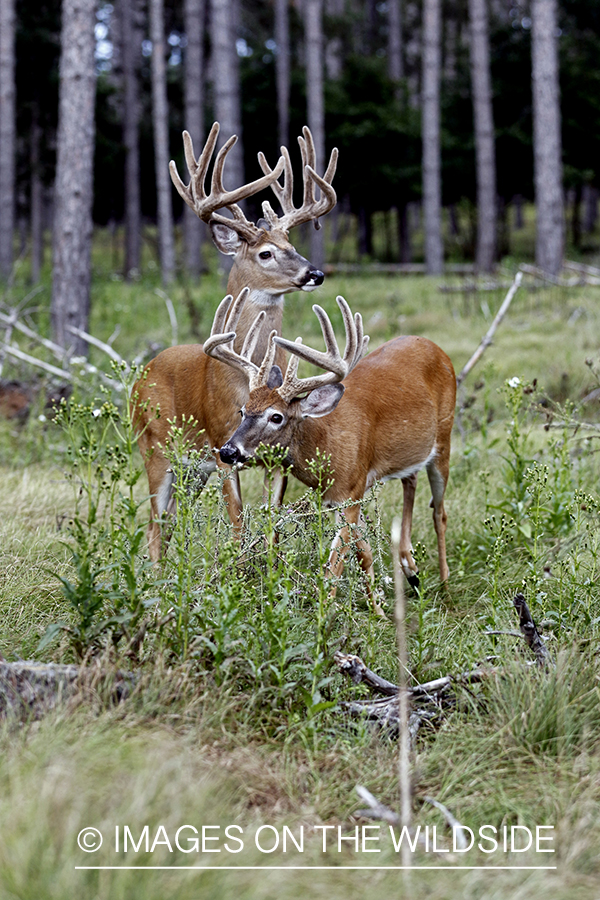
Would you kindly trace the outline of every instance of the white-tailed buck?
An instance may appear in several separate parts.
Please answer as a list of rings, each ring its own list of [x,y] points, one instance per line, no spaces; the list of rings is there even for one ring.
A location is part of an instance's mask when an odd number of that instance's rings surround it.
[[[346,349],[341,356],[328,315],[318,306],[312,306],[321,324],[326,349],[323,353],[270,333],[267,351],[260,365],[254,363],[252,350],[264,325],[262,314],[257,318],[241,351],[235,347],[235,322],[242,317],[243,293],[232,306],[232,297],[225,297],[217,311],[210,339],[205,343],[205,351],[247,378],[250,394],[242,410],[242,422],[220,450],[221,461],[232,465],[250,460],[260,444],[279,445],[287,450],[285,462],[294,476],[314,489],[319,482],[311,462],[319,451],[330,458],[328,478],[333,480],[324,493],[325,504],[340,505],[340,529],[332,546],[328,568],[333,577],[341,575],[346,554],[353,541],[362,567],[372,583],[374,576],[372,550],[364,535],[360,501],[376,480],[402,479],[404,497],[400,549],[400,563],[411,584],[417,583],[417,567],[412,555],[411,534],[413,508],[418,471],[426,468],[432,493],[433,518],[437,535],[441,581],[449,579],[445,545],[446,517],[444,497],[449,471],[450,443],[456,396],[456,378],[450,358],[434,343],[423,337],[396,337],[361,359],[369,338],[363,337],[361,316],[353,316],[344,298],[337,297],[346,332]],[[297,379],[299,358],[326,370],[325,374]],[[292,353],[284,376],[276,361],[277,347]]]
[[[302,157],[304,193],[302,205],[296,208],[293,201],[293,174],[288,150],[281,147],[282,157],[272,170],[261,153],[258,157],[264,176],[230,192],[223,187],[223,170],[226,157],[238,138],[232,135],[217,154],[208,195],[205,189],[207,171],[216,143],[220,125],[214,124],[198,161],[188,132],[183,133],[185,156],[191,183],[184,185],[173,162],[169,165],[173,182],[185,202],[210,226],[216,247],[234,258],[228,281],[228,291],[236,296],[247,287],[247,303],[236,326],[238,350],[258,313],[263,312],[269,331],[280,332],[284,295],[296,290],[311,291],[322,283],[325,275],[299,254],[289,241],[288,231],[295,226],[322,217],[336,205],[336,193],[331,185],[337,162],[337,150],[333,150],[325,175],[317,175],[313,139],[307,127],[298,139]],[[151,519],[148,529],[149,556],[156,562],[162,553],[161,518],[174,512],[172,493],[174,476],[165,453],[172,424],[193,420],[197,423],[187,436],[197,446],[220,447],[239,424],[239,411],[249,397],[246,378],[205,354],[200,344],[169,347],[148,364],[132,392],[135,404],[135,424],[148,477],[151,500]],[[263,217],[255,224],[247,219],[237,203],[269,186],[279,201],[284,214],[278,217],[268,202],[263,202]],[[242,507],[239,479],[236,472],[224,484],[225,499],[232,523],[239,531]],[[251,354],[254,360],[262,360],[267,348],[267,339],[260,336]],[[280,349],[278,361],[284,366],[285,354]],[[221,209],[229,210],[231,218],[216,212]],[[283,490],[284,482],[281,477],[278,486]],[[283,185],[278,179],[283,172]]]

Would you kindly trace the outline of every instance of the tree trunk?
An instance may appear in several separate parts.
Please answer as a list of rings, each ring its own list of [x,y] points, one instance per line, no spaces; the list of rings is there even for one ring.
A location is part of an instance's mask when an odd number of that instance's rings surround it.
[[[94,54],[95,0],[63,0],[62,14],[57,157],[54,199],[55,207],[53,237],[53,275],[51,317],[55,341],[63,347],[73,346],[76,355],[87,356],[87,344],[70,333],[66,326],[71,325],[88,330],[90,299],[94,141],[95,129],[95,89],[96,83]]]
[[[190,134],[198,154],[204,142],[204,36],[205,4],[204,0],[185,0],[184,11],[184,18],[187,43],[185,50],[185,127]],[[201,247],[204,224],[186,204],[184,211],[185,265],[188,274],[197,278],[201,270]]]
[[[399,262],[405,264],[411,262],[412,257],[411,234],[409,208],[408,203],[402,201],[397,207],[398,216]]]
[[[33,106],[32,113],[30,144],[30,162],[31,170],[30,193],[30,225],[31,247],[31,280],[34,284],[39,281],[41,268],[43,263],[43,187],[40,170],[40,160],[41,130],[39,122],[39,108],[37,103]]]
[[[581,184],[577,184],[573,190],[572,216],[571,219],[573,245],[577,250],[581,250],[581,220],[580,213],[582,194],[582,188]]]
[[[532,65],[533,99],[534,174],[536,208],[536,263],[546,272],[555,275],[561,270],[564,245],[564,223],[561,152],[561,128],[557,39],[557,0],[532,0]]]
[[[155,176],[157,193],[158,234],[159,250],[163,284],[169,284],[174,276],[175,260],[171,184],[168,168],[169,160],[169,127],[166,78],[166,52],[164,28],[164,7],[163,0],[150,0],[149,6],[152,47],[152,85],[155,162]]]
[[[237,134],[238,142],[227,157],[226,188],[230,190],[244,184],[244,175],[239,70],[239,65],[236,44],[236,32],[237,10],[233,0],[211,0],[211,34],[214,107],[215,119],[220,122],[219,148],[233,134]]]
[[[123,108],[123,140],[125,148],[125,258],[124,269],[126,278],[130,280],[140,271],[141,233],[139,131],[140,110],[138,72],[141,41],[137,26],[137,0],[120,0],[120,8],[122,23]]]
[[[325,47],[325,69],[327,78],[331,80],[339,80],[343,72],[343,43],[339,31],[340,26],[344,12],[344,0],[325,0],[325,11],[327,16],[331,19],[336,20],[337,32],[333,29],[334,33],[326,40]]]
[[[401,0],[388,0],[388,39],[387,43],[388,63],[388,73],[389,77],[393,82],[398,83],[403,78],[404,74],[402,51],[402,19]]]
[[[290,69],[289,9],[288,4],[289,0],[274,0],[274,7],[276,54],[275,61],[278,123],[278,135],[279,145],[288,147],[289,134]]]
[[[496,254],[496,173],[494,127],[492,101],[487,0],[469,0],[470,27],[471,33],[471,76],[474,118],[476,159],[477,191],[477,231],[476,264],[477,270],[485,273],[493,271]]]
[[[426,270],[429,275],[441,274],[443,270],[443,249],[441,225],[441,169],[440,124],[441,15],[440,0],[423,0],[422,102],[422,142],[423,146],[422,167]]]
[[[15,218],[15,159],[16,137],[15,82],[15,0],[0,0],[0,276],[8,278],[12,272],[13,254],[13,237]]]
[[[314,138],[317,166],[323,166],[325,158],[325,125],[323,75],[323,40],[322,21],[323,7],[322,0],[304,0],[305,30],[306,82],[308,124]],[[315,230],[311,225],[310,256],[312,264],[322,270],[325,260],[324,229]]]
[[[599,194],[598,189],[588,184],[583,186],[584,214],[584,228],[587,235],[594,231],[598,217],[598,200]]]

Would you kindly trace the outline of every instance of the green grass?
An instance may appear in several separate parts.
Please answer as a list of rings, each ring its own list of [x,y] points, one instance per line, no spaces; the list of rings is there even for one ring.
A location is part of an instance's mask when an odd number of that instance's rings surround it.
[[[513,854],[507,864],[557,864],[557,871],[416,871],[405,885],[401,872],[355,872],[339,864],[398,865],[388,839],[379,854],[321,852],[316,825],[342,825],[345,835],[366,822],[353,816],[362,805],[353,788],[362,783],[390,807],[398,804],[396,741],[342,714],[336,704],[367,692],[343,680],[330,665],[335,648],[358,654],[383,677],[397,677],[394,622],[372,616],[356,564],[349,565],[334,604],[325,605],[318,561],[334,532],[331,513],[320,521],[302,485],[290,485],[276,558],[263,551],[262,534],[272,526],[259,508],[263,479],[256,469],[243,473],[251,552],[238,564],[215,484],[194,504],[182,497],[182,514],[165,569],[149,576],[138,553],[133,561],[139,578],[130,603],[157,598],[161,617],[173,616],[161,628],[151,625],[138,661],[124,657],[126,634],[116,646],[97,643],[106,665],[135,669],[139,682],[132,697],[115,707],[100,689],[51,713],[40,722],[4,723],[0,732],[0,898],[256,897],[402,895],[418,898],[598,898],[600,834],[600,599],[598,595],[598,466],[596,431],[543,429],[555,401],[577,404],[597,384],[586,358],[597,362],[600,343],[600,288],[520,290],[492,345],[461,391],[461,428],[455,429],[448,499],[449,591],[440,589],[429,495],[424,478],[417,491],[413,538],[422,576],[422,591],[408,594],[410,671],[418,681],[465,670],[493,655],[501,673],[457,694],[457,706],[420,732],[413,761],[414,823],[436,828],[447,842],[442,816],[423,799],[432,795],[469,827],[554,825],[556,855]],[[66,631],[39,652],[38,643],[51,623],[77,621],[56,575],[76,584],[82,573],[73,562],[73,518],[89,516],[89,484],[66,452],[88,420],[85,404],[104,400],[92,383],[75,397],[84,410],[71,437],[50,422],[41,402],[27,423],[0,422],[0,457],[7,511],[0,521],[0,652],[8,659],[74,660],[74,644]],[[309,304],[319,302],[335,317],[338,292],[362,313],[374,347],[398,333],[424,334],[442,345],[459,371],[484,335],[504,293],[441,294],[434,278],[329,277],[315,297],[289,296],[284,319],[286,335],[318,343],[318,326]],[[151,341],[171,343],[169,318],[152,268],[133,286],[114,279],[104,234],[96,251],[91,331],[104,340],[121,324],[114,346],[130,359]],[[116,824],[138,836],[147,823],[151,837],[162,824],[171,841],[180,825],[239,825],[248,839],[242,854],[170,853],[163,844],[150,854],[120,856],[111,849]],[[87,536],[102,535],[93,559],[107,567],[105,609],[124,604],[123,571],[115,569],[148,516],[143,477],[131,489],[140,508],[137,523],[110,518],[111,496],[102,488],[98,516]],[[401,506],[401,485],[392,482],[375,491],[366,505],[380,588],[391,611],[389,528]],[[514,631],[518,624],[510,600],[523,589],[558,665],[545,673],[525,666],[529,653],[520,637],[488,635],[487,630]],[[215,271],[194,286],[172,285],[181,342],[192,341],[187,290],[205,334],[223,290]],[[95,864],[214,865],[327,864],[329,871],[282,872],[80,871],[75,866]],[[251,835],[264,824],[306,833],[304,854],[260,854]],[[87,825],[101,829],[106,843],[97,855],[77,848],[76,835]],[[506,865],[506,857],[473,852],[449,862]],[[34,321],[45,328],[49,293],[47,288]],[[578,412],[591,425],[599,418],[593,402]],[[421,851],[415,860],[420,866],[447,863]],[[28,290],[18,277],[10,300],[17,302]],[[135,454],[119,472],[126,476],[142,464]],[[522,386],[536,379],[539,392],[523,394]],[[5,363],[5,377],[25,374]],[[92,349],[91,360],[104,367],[103,355]],[[504,382],[516,376],[522,384],[507,390]],[[102,455],[106,473],[117,463]]]

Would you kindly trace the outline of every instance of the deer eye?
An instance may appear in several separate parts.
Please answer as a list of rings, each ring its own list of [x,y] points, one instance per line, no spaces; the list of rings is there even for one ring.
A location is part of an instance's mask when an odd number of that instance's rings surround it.
[[[271,251],[266,250],[259,253],[259,257],[266,260],[267,259],[271,258],[272,254]]]
[[[283,416],[280,414],[276,413],[271,416],[271,422],[275,424],[281,424],[283,421]]]

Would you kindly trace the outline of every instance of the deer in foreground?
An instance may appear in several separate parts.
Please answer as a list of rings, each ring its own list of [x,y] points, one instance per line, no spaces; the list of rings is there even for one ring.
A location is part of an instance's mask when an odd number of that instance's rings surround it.
[[[204,189],[207,171],[216,143],[220,126],[216,122],[197,161],[189,133],[183,132],[184,150],[191,183],[184,185],[173,162],[169,163],[173,183],[184,200],[209,227],[218,250],[234,258],[228,281],[228,292],[235,294],[248,287],[246,305],[237,323],[236,348],[240,348],[257,314],[262,313],[269,330],[281,331],[284,294],[294,291],[312,291],[324,281],[324,274],[298,253],[288,239],[289,229],[312,220],[316,222],[336,205],[336,194],[331,184],[337,164],[337,149],[333,151],[324,176],[317,175],[314,145],[310,131],[305,127],[299,141],[302,158],[304,191],[302,205],[296,209],[293,202],[293,174],[289,154],[285,146],[276,167],[272,170],[261,152],[259,160],[264,176],[229,193],[223,187],[223,173],[226,157],[238,138],[231,136],[216,156],[208,195]],[[239,411],[248,398],[248,383],[239,373],[206,355],[200,344],[169,347],[148,364],[131,392],[135,405],[135,426],[139,436],[139,447],[145,462],[151,498],[151,520],[147,530],[150,559],[156,562],[164,550],[160,521],[174,512],[173,491],[174,475],[166,455],[172,423],[196,421],[187,437],[196,448],[221,446],[239,423]],[[278,217],[268,202],[263,203],[263,217],[254,224],[247,219],[237,203],[270,185],[284,212]],[[236,471],[223,485],[228,514],[239,536],[242,504],[239,478]],[[253,360],[263,359],[268,342],[260,336],[252,351]],[[280,474],[274,503],[279,501],[286,482]],[[285,366],[285,353],[278,349],[278,363]],[[228,209],[232,219],[216,211],[220,209]],[[315,185],[320,189],[320,198],[315,197]],[[207,466],[206,479],[212,469]],[[283,185],[278,181],[283,172]]]
[[[329,506],[344,505],[338,514],[341,527],[331,547],[327,570],[337,579],[344,569],[344,558],[353,540],[359,560],[371,586],[374,580],[373,554],[361,528],[365,525],[360,506],[366,491],[378,480],[402,479],[404,497],[399,560],[410,583],[419,583],[411,546],[412,515],[418,471],[426,469],[432,493],[433,520],[437,536],[441,581],[446,582],[449,575],[445,549],[446,515],[443,501],[449,473],[450,443],[456,396],[456,378],[450,358],[434,343],[423,337],[396,337],[362,359],[369,338],[363,336],[361,314],[353,316],[344,298],[337,297],[346,332],[346,349],[342,357],[328,315],[317,305],[312,307],[321,324],[326,351],[321,352],[270,333],[267,350],[260,365],[255,364],[252,352],[263,324],[262,314],[258,316],[241,351],[235,350],[235,328],[245,299],[244,293],[234,302],[227,296],[219,307],[205,351],[246,377],[250,389],[239,426],[219,451],[222,463],[243,464],[251,458],[260,444],[282,446],[287,452],[284,461],[296,478],[312,488],[318,488],[318,479],[309,463],[320,452],[330,457],[330,479],[323,498]],[[301,379],[296,376],[300,358],[325,370],[324,374]],[[277,347],[291,354],[284,377],[276,359]],[[381,612],[370,593],[375,610]]]

